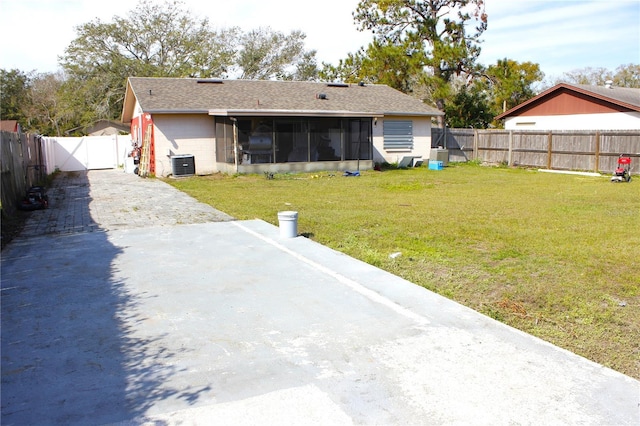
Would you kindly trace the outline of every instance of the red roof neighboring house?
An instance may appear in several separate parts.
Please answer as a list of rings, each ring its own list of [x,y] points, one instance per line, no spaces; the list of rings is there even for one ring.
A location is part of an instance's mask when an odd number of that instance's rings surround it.
[[[0,130],[5,131],[17,133],[20,132],[20,126],[17,120],[1,120],[0,123]]]
[[[609,129],[640,129],[640,89],[617,87],[609,85],[603,86],[582,85],[561,83],[547,90],[535,97],[497,116],[496,120],[505,119],[505,128],[557,130],[569,129],[574,130]]]

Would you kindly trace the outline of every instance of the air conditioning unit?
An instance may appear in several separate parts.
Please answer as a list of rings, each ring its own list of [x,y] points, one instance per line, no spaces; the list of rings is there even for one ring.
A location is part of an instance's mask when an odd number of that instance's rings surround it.
[[[172,175],[175,177],[187,176],[191,176],[195,175],[195,159],[193,155],[176,155],[171,157],[172,169]]]

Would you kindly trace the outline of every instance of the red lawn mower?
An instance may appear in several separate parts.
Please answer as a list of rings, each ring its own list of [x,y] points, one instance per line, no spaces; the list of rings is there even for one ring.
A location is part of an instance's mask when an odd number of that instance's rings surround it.
[[[617,162],[617,167],[611,179],[612,182],[630,182],[631,178],[630,170],[631,158],[625,155],[620,155]]]

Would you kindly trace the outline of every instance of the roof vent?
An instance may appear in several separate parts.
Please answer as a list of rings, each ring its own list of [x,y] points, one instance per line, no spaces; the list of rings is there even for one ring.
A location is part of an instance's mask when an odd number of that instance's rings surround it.
[[[345,83],[327,83],[327,86],[330,87],[349,87],[349,84]]]
[[[317,100],[318,99],[325,100],[327,99],[327,95],[324,93],[320,93],[316,95]]]
[[[198,79],[197,82],[198,83],[220,84],[224,83],[222,79],[210,78],[206,78],[204,79]]]
[[[609,89],[611,89],[613,84],[613,81],[612,80],[609,80],[605,81],[605,87]]]

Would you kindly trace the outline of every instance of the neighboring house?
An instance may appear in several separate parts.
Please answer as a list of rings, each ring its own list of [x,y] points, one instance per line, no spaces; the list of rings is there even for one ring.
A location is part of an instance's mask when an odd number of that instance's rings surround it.
[[[370,169],[377,162],[399,162],[405,157],[429,158],[431,144],[431,122],[433,117],[443,115],[440,111],[387,86],[377,85],[283,81],[233,80],[180,78],[128,78],[122,116],[122,123],[130,123],[132,139],[141,149],[140,174],[174,175],[175,159],[192,155],[197,175],[221,172],[238,173]]]
[[[553,87],[533,98],[511,109],[496,117],[497,120],[505,119],[505,129],[512,130],[635,130],[640,129],[640,89],[617,87],[609,85],[605,86],[598,86],[571,84],[562,83]]]
[[[21,128],[17,120],[1,120],[0,123],[0,130],[5,131],[16,133],[20,133],[21,132]]]
[[[106,136],[128,134],[131,127],[120,122],[103,119],[97,121],[90,125],[82,127],[77,127],[64,132],[67,134],[72,134],[78,132],[88,136]]]

